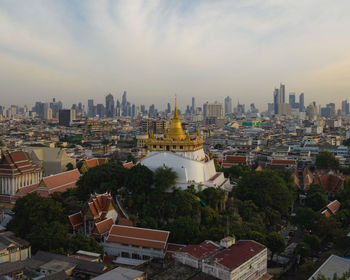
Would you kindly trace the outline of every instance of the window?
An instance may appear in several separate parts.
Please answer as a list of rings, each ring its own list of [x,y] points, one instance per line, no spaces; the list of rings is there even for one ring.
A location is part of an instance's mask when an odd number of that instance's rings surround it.
[[[156,149],[156,145],[153,145],[153,149]]]
[[[174,144],[173,149],[176,149],[176,145],[175,146]]]
[[[181,145],[180,148],[182,151],[184,147]]]

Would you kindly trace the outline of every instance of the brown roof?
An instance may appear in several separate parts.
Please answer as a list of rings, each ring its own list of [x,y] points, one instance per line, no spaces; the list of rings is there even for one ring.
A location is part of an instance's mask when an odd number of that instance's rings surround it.
[[[106,158],[93,158],[85,160],[86,165],[87,163],[88,168],[92,168],[97,166],[100,165],[104,164],[108,162],[108,159]]]
[[[79,227],[83,225],[83,218],[81,212],[79,212],[74,214],[73,214],[68,217],[73,229],[74,230]]]
[[[97,222],[95,225],[96,228],[98,233],[101,235],[103,235],[109,231],[114,223],[113,219],[111,218],[104,220],[100,222]]]
[[[132,162],[126,162],[128,163],[124,163],[123,166],[123,167],[127,169],[131,169],[134,165],[134,163]]]
[[[232,246],[217,253],[213,257],[217,263],[225,267],[231,271],[243,264],[250,259],[265,249],[266,247],[254,241],[245,241],[240,240]]]
[[[152,229],[132,227],[126,226],[117,225],[113,225],[108,235],[107,242],[118,243],[137,246],[160,249],[165,250],[167,246],[167,243],[170,232],[168,231],[164,231]]]
[[[341,203],[337,200],[335,200],[331,202],[326,206],[333,214],[336,214],[339,209],[341,205]]]
[[[178,250],[179,253],[186,253],[199,260],[203,259],[208,257],[220,249],[220,246],[211,241],[205,241],[200,244],[196,245],[189,245]]]
[[[124,218],[120,217],[118,220],[118,225],[130,226],[134,226],[132,221],[126,218]]]
[[[246,164],[248,161],[247,157],[245,156],[226,155],[223,161],[225,163],[239,163]]]
[[[27,152],[19,151],[11,152],[7,151],[3,153],[3,157],[0,160],[0,175],[3,176],[13,176],[30,173],[39,172],[41,171],[41,168],[36,165],[30,158]]]
[[[106,216],[110,206],[112,202],[113,205],[112,196],[108,193],[104,193],[106,194],[91,194],[90,198],[88,202],[88,207],[90,208],[91,212],[96,220],[101,220],[105,219]]]
[[[74,169],[72,170],[45,177],[42,178],[43,182],[44,182],[46,187],[51,191],[52,191],[58,188],[61,188],[68,185],[74,186],[79,179],[80,177],[80,173],[78,169]]]
[[[315,178],[315,182],[318,184],[323,186],[326,190],[334,193],[338,192],[341,187],[343,186],[344,180],[342,177],[335,174],[327,173],[329,174],[325,174],[317,175]]]
[[[277,159],[273,159],[271,162],[272,165],[296,165],[296,161],[295,160],[291,160]]]

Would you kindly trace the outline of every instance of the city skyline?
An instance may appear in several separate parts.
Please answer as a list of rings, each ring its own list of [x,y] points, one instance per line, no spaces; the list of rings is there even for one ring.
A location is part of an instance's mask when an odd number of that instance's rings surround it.
[[[12,104],[31,105],[38,99],[48,103],[53,97],[60,98],[66,105],[94,98],[101,103],[109,92],[119,100],[124,89],[128,91],[131,102],[149,105],[153,103],[164,110],[171,97],[177,94],[182,108],[191,103],[191,97],[195,96],[198,105],[208,101],[223,101],[226,96],[231,96],[233,105],[239,102],[246,104],[254,103],[259,107],[266,107],[266,103],[270,102],[273,89],[281,82],[286,85],[286,99],[290,92],[306,94],[305,106],[314,100],[321,104],[333,102],[340,106],[342,100],[347,98],[350,87],[346,78],[349,73],[349,51],[350,39],[346,36],[348,23],[347,13],[350,3],[336,3],[309,1],[303,4],[292,1],[268,1],[203,1],[199,2],[177,1],[130,1],[126,2],[94,1],[58,1],[33,2],[30,8],[13,1],[0,1],[0,73],[2,105],[8,106]]]

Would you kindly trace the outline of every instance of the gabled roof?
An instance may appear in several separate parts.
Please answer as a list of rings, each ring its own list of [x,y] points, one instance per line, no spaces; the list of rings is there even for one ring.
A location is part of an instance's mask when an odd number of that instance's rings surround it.
[[[108,235],[107,242],[138,246],[160,249],[164,250],[166,249],[169,236],[170,232],[168,231],[164,231],[152,229],[132,227],[126,226],[117,225],[113,225]]]
[[[73,229],[74,230],[78,228],[83,225],[83,220],[82,213],[80,212],[73,214],[69,216],[68,217]]]
[[[8,151],[4,152],[2,157],[0,160],[0,176],[13,176],[30,173],[39,172],[41,171],[41,168],[39,167],[32,161],[27,153],[23,151],[17,151],[13,152]]]
[[[195,258],[199,260],[206,258],[210,256],[220,249],[220,246],[211,241],[205,241],[200,244],[196,245],[189,245],[178,250],[179,253],[186,253]]]
[[[134,163],[132,162],[127,162],[123,164],[123,167],[127,169],[131,169],[134,165]]]
[[[111,218],[104,220],[95,224],[95,229],[96,227],[97,232],[99,235],[103,235],[109,232],[114,223],[113,219]]]
[[[333,200],[335,201],[330,202],[322,211],[321,213],[327,217],[329,217],[336,214],[340,208],[341,204],[338,200]]]
[[[115,208],[112,197],[109,193],[105,193],[103,194],[91,194],[90,198],[87,204],[95,220],[103,220],[106,216],[109,210],[111,203],[117,212],[116,206]]]
[[[132,221],[126,218],[120,217],[118,219],[118,225],[130,226],[134,226]]]
[[[297,164],[295,160],[279,159],[272,159],[271,162],[272,165],[295,165]]]
[[[41,180],[45,183],[45,187],[52,191],[59,188],[60,189],[66,186],[71,186],[76,184],[80,177],[80,174],[77,168],[72,170],[68,171],[49,176],[41,178],[43,179]]]
[[[250,241],[241,240],[236,243],[230,247],[223,250],[213,255],[213,258],[217,264],[219,264],[225,267],[230,271],[231,271],[243,264],[250,259],[265,249],[266,247],[254,241],[248,240]]]
[[[337,174],[331,172],[325,173],[317,172],[315,178],[314,177],[315,183],[316,183],[323,186],[326,190],[334,193],[338,192],[341,187],[342,187],[344,182],[344,178],[341,176]]]
[[[85,160],[85,162],[88,168],[92,168],[97,166],[100,165],[104,164],[108,162],[108,159],[106,158],[93,158]]]

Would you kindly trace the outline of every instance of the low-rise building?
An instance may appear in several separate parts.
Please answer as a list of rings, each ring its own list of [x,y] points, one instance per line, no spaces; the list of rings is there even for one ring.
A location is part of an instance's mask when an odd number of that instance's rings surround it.
[[[103,244],[104,250],[107,255],[111,256],[144,260],[152,258],[164,258],[165,256],[170,232],[166,231],[151,229],[117,225],[113,225],[106,240]]]
[[[0,233],[0,263],[9,262],[13,262],[26,260],[26,259],[31,257],[31,247],[29,243],[29,242],[15,236],[14,233],[10,232],[11,231],[8,231]]]

